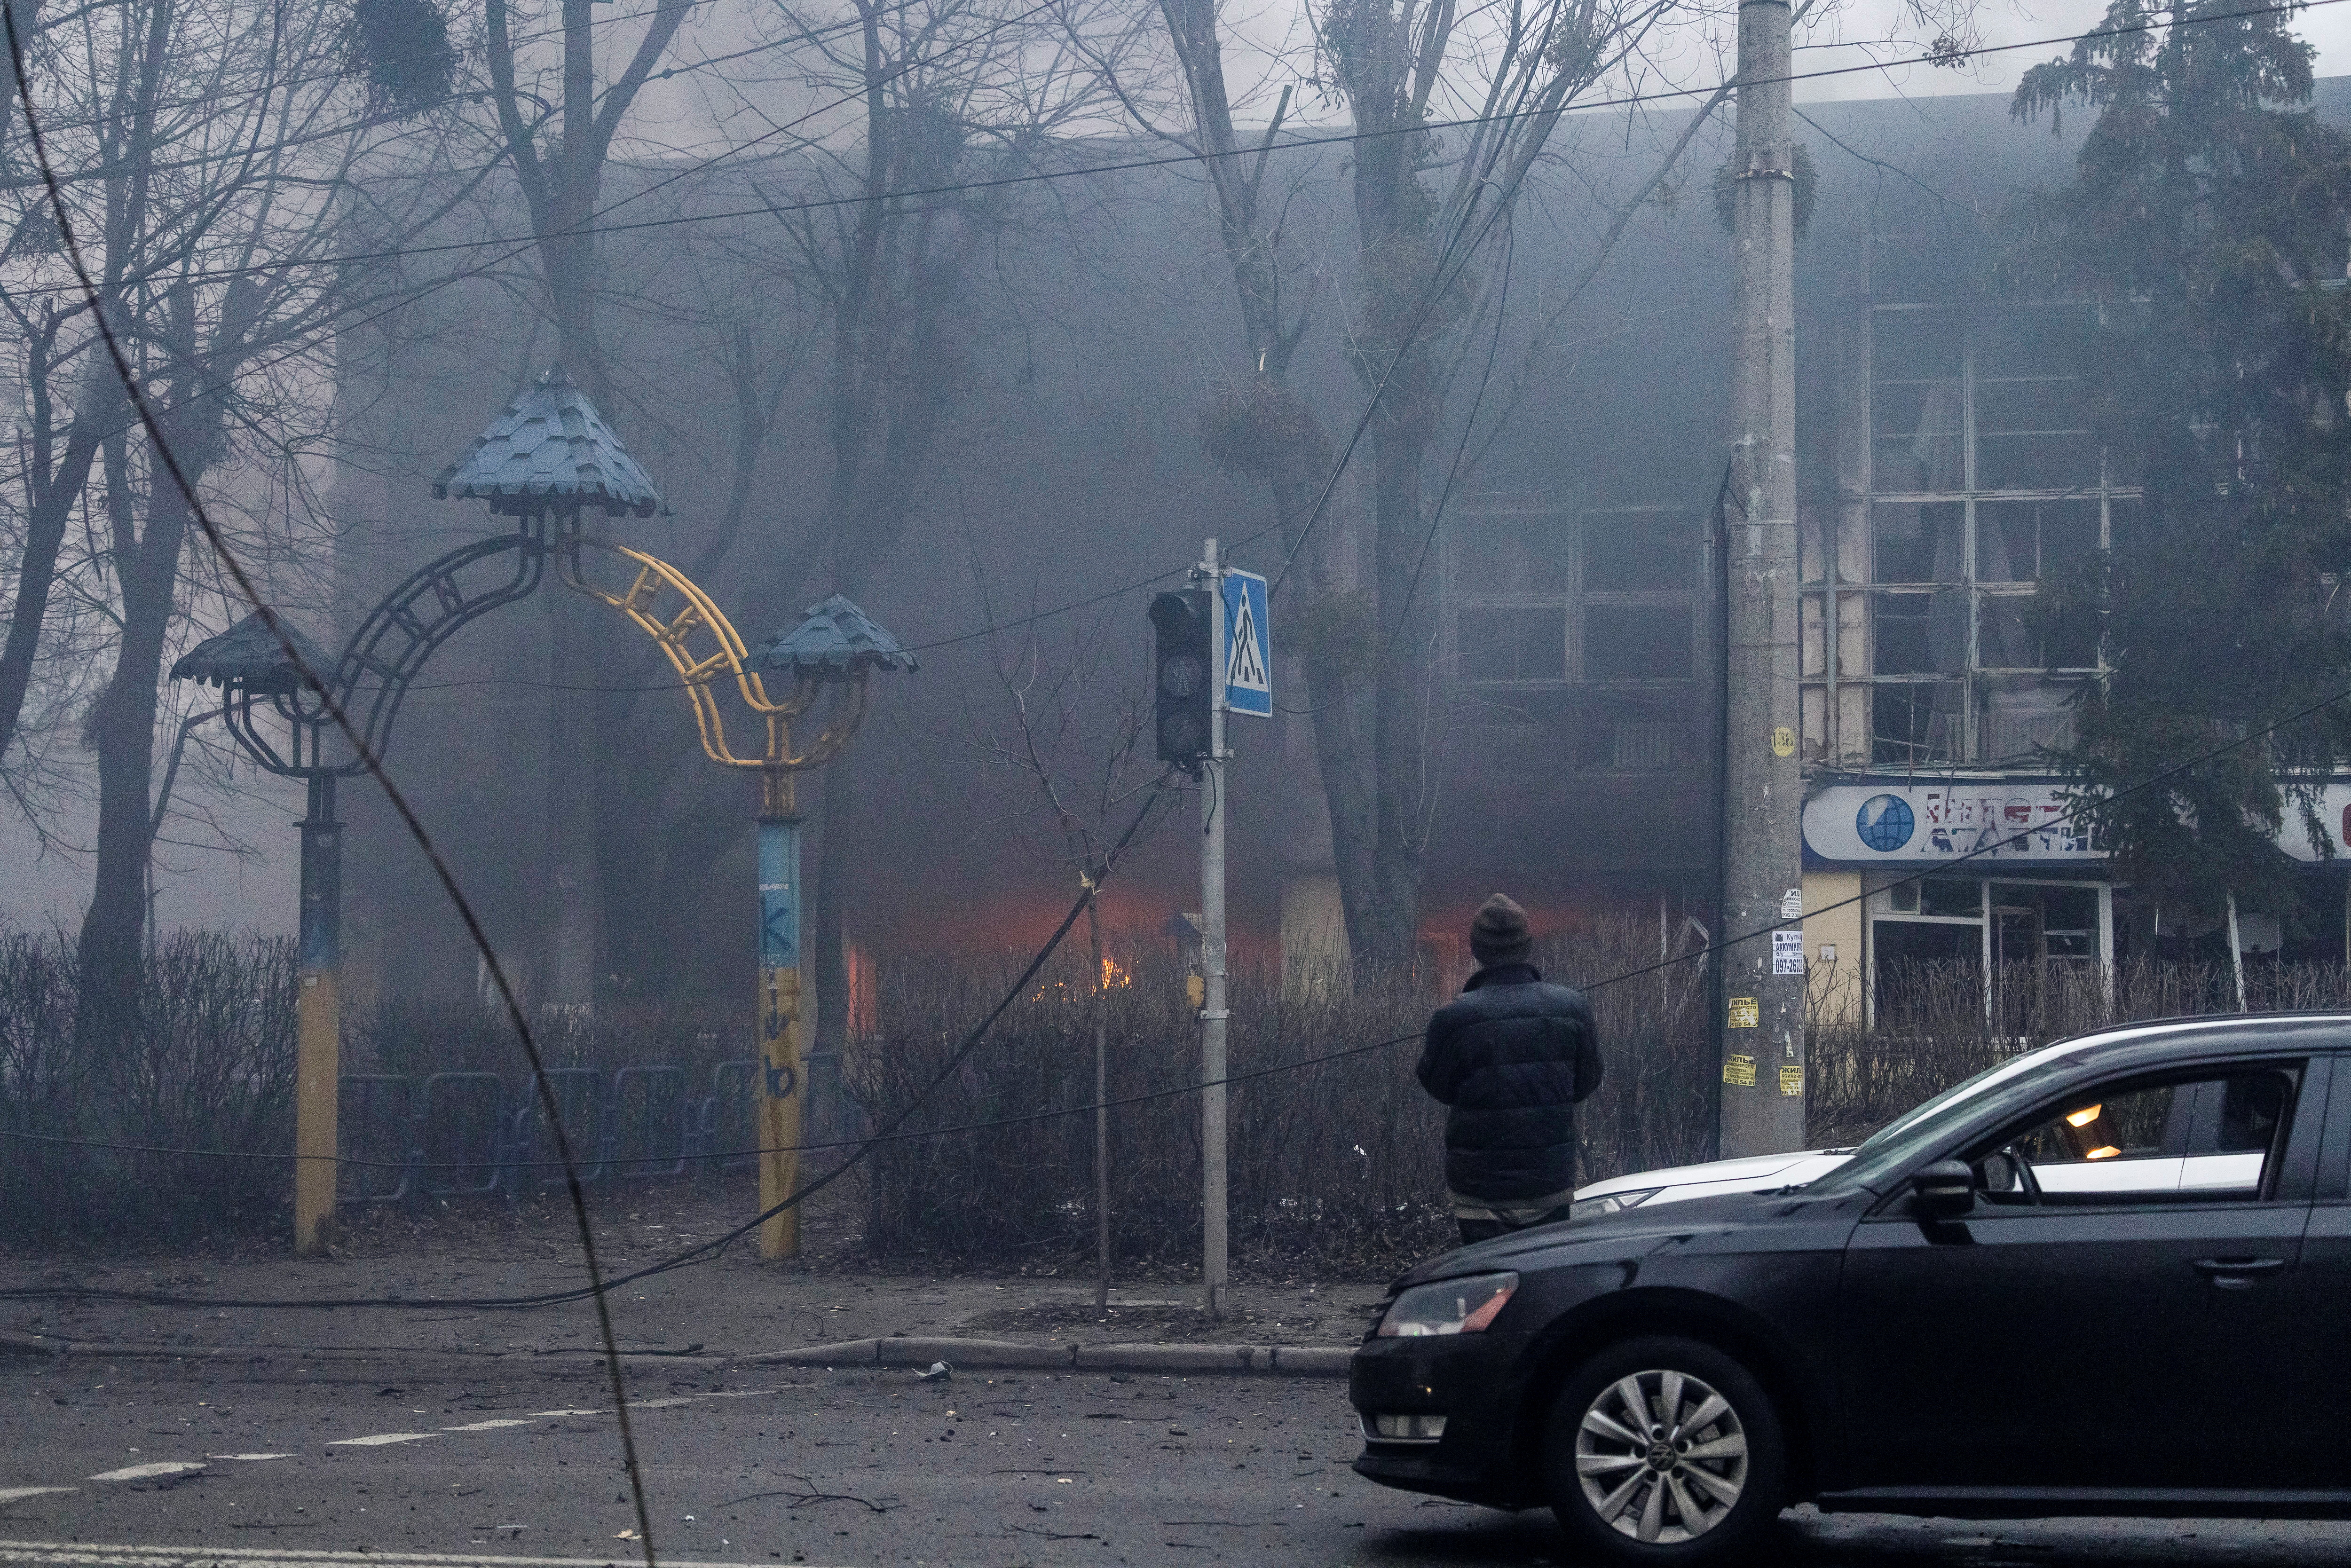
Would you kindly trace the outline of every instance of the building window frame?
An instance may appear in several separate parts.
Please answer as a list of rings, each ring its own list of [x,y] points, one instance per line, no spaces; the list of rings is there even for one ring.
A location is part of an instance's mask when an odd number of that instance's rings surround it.
[[[2019,695],[2018,731],[2036,747],[2056,737],[2065,721],[2052,718],[2066,691],[2107,674],[2095,645],[2085,662],[2054,662],[2046,644],[2032,650],[2039,662],[2017,662],[2014,639],[2031,634],[2015,612],[2038,595],[2050,574],[2050,512],[2033,514],[2032,577],[1992,565],[2015,540],[2003,528],[1996,548],[1986,542],[1999,508],[2095,505],[2096,550],[2113,548],[2117,512],[2140,503],[2141,488],[2120,481],[2108,453],[2098,451],[2095,481],[2061,486],[1985,483],[1982,425],[1987,390],[2025,388],[2018,402],[2031,406],[2031,390],[2079,378],[1985,363],[1991,329],[2030,312],[2100,312],[2095,302],[2064,301],[1964,304],[1931,301],[1866,301],[1856,314],[1837,501],[1802,519],[1800,651],[1807,761],[1833,766],[1905,768],[1977,766],[2029,754],[2026,745],[1998,743],[1994,704],[2003,692]],[[1880,432],[1880,413],[1889,394],[1918,401],[1921,442],[1934,397],[1947,391],[1957,399],[1957,473],[1903,475],[1884,474],[1879,447],[1905,437]],[[1952,372],[1881,377],[1877,340],[1889,322],[1914,325],[1940,317],[1957,340]],[[1881,528],[1890,509],[1910,509],[1919,530],[1957,523],[1953,570],[1928,567],[1929,577],[1889,572]],[[1996,438],[2089,441],[2094,433],[2081,423],[1990,432]],[[1881,709],[1886,700],[1912,708],[1908,737],[1888,734]],[[1906,660],[1886,644],[1896,626],[1917,620],[1917,651]],[[1931,705],[1926,730],[1917,728],[1920,704]],[[1886,613],[1898,601],[1906,612],[1897,623]]]

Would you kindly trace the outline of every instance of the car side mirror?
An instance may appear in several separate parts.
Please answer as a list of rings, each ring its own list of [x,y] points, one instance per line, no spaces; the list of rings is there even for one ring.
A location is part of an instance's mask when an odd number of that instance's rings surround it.
[[[1975,1206],[1975,1176],[1967,1162],[1954,1159],[1937,1162],[1919,1169],[1911,1179],[1914,1213],[1925,1219],[1950,1219],[1969,1212]]]

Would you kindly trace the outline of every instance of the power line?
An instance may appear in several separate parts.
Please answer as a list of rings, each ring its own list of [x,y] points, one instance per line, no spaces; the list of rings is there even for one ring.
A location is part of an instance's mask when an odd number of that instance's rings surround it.
[[[1165,1090],[935,1129],[900,1132],[914,1109],[967,1061],[995,1022],[1027,988],[1093,896],[1165,792],[1171,775],[1164,775],[1106,859],[1103,873],[1079,898],[1015,983],[927,1084],[879,1131],[852,1144],[809,1144],[790,1146],[801,1152],[849,1146],[854,1151],[840,1166],[736,1230],[606,1282],[609,1290],[684,1266],[716,1252],[829,1184],[884,1142],[939,1137],[1076,1115],[1194,1093],[1209,1087],[1251,1081],[1354,1057],[1422,1038],[1417,1030],[1305,1059]],[[0,1300],[110,1300],[152,1305],[210,1308],[451,1307],[517,1308],[559,1304],[582,1298],[585,1290],[504,1298],[363,1298],[262,1300],[189,1297],[168,1293],[86,1289],[67,1286],[0,1289]],[[2253,744],[2351,696],[2349,686],[2246,735],[2223,743],[2108,795],[2079,799],[2057,819],[2060,825],[2075,823],[2236,749]],[[1705,958],[1803,921],[1800,915],[1707,944],[1692,951],[1580,985],[1587,994]],[[2013,836],[1928,866],[1869,893],[1821,906],[1815,915],[1855,905],[1892,888],[1922,880],[2009,847]],[[289,1159],[293,1156],[109,1144],[0,1130],[0,1137],[154,1153]],[[356,1166],[388,1163],[340,1160]],[[757,1150],[708,1157],[741,1157]],[[478,1166],[482,1160],[446,1163]]]
[[[779,216],[868,204],[958,194],[1059,180],[1144,171],[1275,152],[1295,151],[1502,124],[1524,118],[1580,113],[1708,97],[1742,85],[1737,78],[1701,87],[1667,89],[1566,104],[1555,109],[1519,110],[1378,131],[1346,131],[1224,151],[1195,152],[956,183],[778,204],[773,203],[616,225],[590,220],[542,235],[510,235],[310,258],[305,261],[214,269],[185,275],[188,282],[213,282],[255,273],[284,271],[287,266],[339,266],[507,246],[532,246],[548,239],[635,232],[760,215]],[[1882,61],[1754,78],[1752,85],[1817,80],[1916,65],[1946,66],[1956,60],[2206,24],[2295,13],[2343,3],[2346,0],[2286,0],[2280,4],[2142,23],[1955,51],[1934,51]],[[664,186],[701,172],[740,152],[863,94],[856,93],[741,145],[712,155],[613,204],[609,212]],[[1037,14],[1032,10],[998,26],[1010,26]],[[932,63],[933,56],[904,68]]]
[[[899,1141],[895,1134],[924,1102],[963,1066],[998,1020],[1025,991],[1142,832],[1155,808],[1165,798],[1176,770],[1172,768],[1156,781],[1127,827],[1104,854],[1100,868],[1018,978],[931,1078],[880,1130],[856,1142],[851,1154],[833,1168],[729,1232],[603,1283],[599,1289],[609,1291],[712,1255],[775,1216],[794,1208],[848,1172],[883,1142]],[[509,1298],[438,1298],[429,1302],[394,1298],[354,1298],[218,1303],[261,1307],[399,1307],[428,1305],[513,1308],[561,1304],[581,1299],[589,1291],[574,1290]],[[157,1298],[151,1304],[192,1304],[192,1298]],[[559,1146],[563,1144],[559,1116],[551,1110]],[[0,1300],[19,1298],[7,1291],[0,1291]],[[576,1176],[566,1166],[577,1193]]]
[[[590,1281],[586,1292],[594,1301],[646,1568],[656,1568],[649,1510],[629,1417],[622,1370],[582,1186],[560,1122],[558,1103],[525,1015],[486,931],[425,827],[316,671],[309,668],[287,628],[262,595],[226,541],[178,459],[103,309],[103,298],[89,274],[63,194],[53,172],[27,76],[13,5],[0,5],[15,82],[64,251],[82,289],[117,376],[146,430],[153,458],[162,462],[213,552],[347,739],[428,861],[465,925],[506,1004],[554,1132]]]

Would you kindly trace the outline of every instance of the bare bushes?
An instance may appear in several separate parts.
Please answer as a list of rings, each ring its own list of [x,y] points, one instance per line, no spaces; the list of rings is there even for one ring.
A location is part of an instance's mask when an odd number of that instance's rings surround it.
[[[1097,999],[1084,960],[1071,956],[1009,1009],[972,1057],[922,1100],[907,1131],[960,1125],[1092,1103],[1092,1009],[1101,1006],[1108,1022],[1110,1099],[1163,1096],[1113,1110],[1109,1139],[1113,1239],[1127,1260],[1181,1260],[1199,1245],[1199,1100],[1184,1090],[1199,1081],[1198,1024],[1185,994],[1185,971],[1164,946],[1113,946],[1114,981]],[[1309,1231],[1378,1243],[1428,1227],[1436,1124],[1410,1073],[1409,1048],[1397,1046],[1231,1086],[1230,1210],[1234,1242],[1241,1249]],[[868,1161],[868,1245],[884,1251],[918,1250],[967,1260],[1055,1267],[1072,1261],[1092,1235],[1092,1116],[1073,1114],[882,1145]],[[1017,958],[992,965],[935,959],[884,965],[877,999],[881,1038],[858,1045],[846,1066],[852,1088],[879,1120],[916,1101],[1019,971]],[[1377,984],[1301,988],[1312,1000],[1283,997],[1278,977],[1247,966],[1233,975],[1229,1071],[1240,1075],[1418,1030],[1417,999]]]
[[[1810,1040],[1810,1139],[1818,1145],[1852,1143],[1929,1096],[2017,1052],[2121,1022],[2237,1011],[2235,980],[2229,964],[2160,964],[2138,958],[2105,971],[2094,965],[2014,963],[1995,967],[1989,998],[1980,969],[1973,964],[1884,964],[1877,977],[1877,1030],[1866,1032],[1850,1017],[1851,1008],[1818,1009]],[[2246,1009],[2254,1012],[2338,1009],[2351,1006],[2351,973],[2335,965],[2283,964],[2252,958],[2244,968]]]
[[[292,942],[189,932],[167,936],[145,956],[126,1019],[109,1011],[104,1024],[77,1025],[78,967],[72,946],[54,936],[0,933],[0,1127],[45,1138],[139,1146],[99,1148],[21,1138],[0,1139],[0,1235],[11,1240],[55,1240],[63,1237],[251,1229],[281,1212],[289,1188],[287,1161],[274,1158],[203,1159],[149,1151],[182,1147],[261,1152],[291,1149],[296,996]]]
[[[1443,1111],[1421,1091],[1413,1071],[1428,1011],[1442,998],[1424,975],[1290,972],[1242,964],[1234,972],[1229,1053],[1229,1217],[1236,1250],[1332,1264],[1425,1255],[1454,1235],[1443,1176]],[[1082,962],[1068,961],[1010,1009],[972,1058],[924,1101],[909,1130],[1018,1117],[1092,1102],[1092,1009],[1106,1009],[1112,1043],[1110,1099],[1162,1096],[1112,1112],[1110,1165],[1113,1240],[1128,1261],[1188,1261],[1200,1243],[1199,1106],[1198,1026],[1175,956],[1154,945],[1116,949],[1117,980],[1097,1000]],[[1071,1267],[1092,1234],[1092,1118],[1078,1113],[882,1145],[870,1160],[868,1244],[883,1251],[915,1250],[974,1261]],[[1687,964],[1604,988],[1592,997],[1609,1059],[1608,1080],[1580,1113],[1583,1174],[1593,1176],[1702,1156],[1711,1119],[1702,977]],[[933,959],[884,966],[879,1004],[882,1038],[857,1048],[848,1069],[855,1092],[882,1118],[919,1096],[1018,971],[1009,958],[994,967]],[[1657,961],[1656,935],[1629,922],[1552,944],[1541,956],[1547,971],[1566,979],[1619,974]]]

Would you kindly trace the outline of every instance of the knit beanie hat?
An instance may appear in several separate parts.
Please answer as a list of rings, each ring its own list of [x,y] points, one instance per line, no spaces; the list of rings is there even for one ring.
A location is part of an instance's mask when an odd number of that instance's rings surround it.
[[[1531,956],[1532,936],[1525,910],[1507,896],[1497,892],[1477,910],[1470,925],[1469,944],[1473,956],[1482,965],[1525,961]]]

